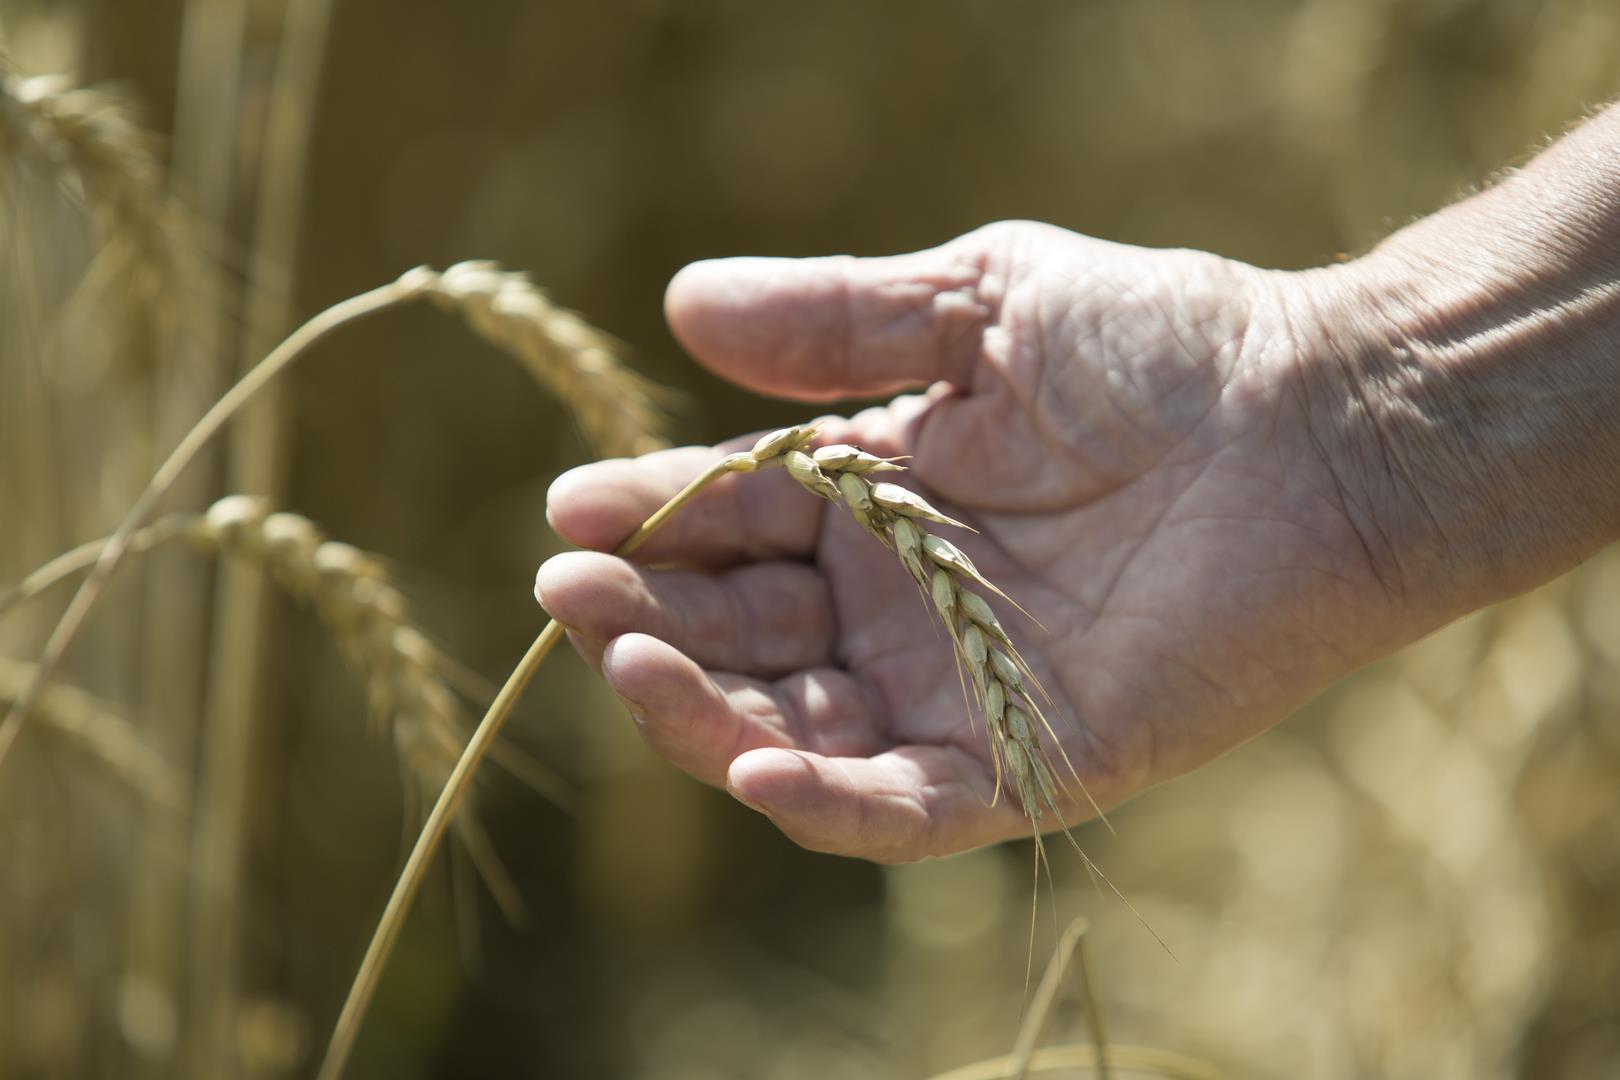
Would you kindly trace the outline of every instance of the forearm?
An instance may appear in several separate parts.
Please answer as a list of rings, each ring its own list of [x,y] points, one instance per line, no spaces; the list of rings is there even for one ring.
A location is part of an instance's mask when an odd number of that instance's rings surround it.
[[[1435,622],[1548,580],[1620,534],[1620,107],[1612,107],[1488,190],[1400,231],[1368,255],[1347,265],[1305,276],[1313,314],[1302,350],[1301,388],[1324,445],[1330,447],[1346,507],[1390,591]]]

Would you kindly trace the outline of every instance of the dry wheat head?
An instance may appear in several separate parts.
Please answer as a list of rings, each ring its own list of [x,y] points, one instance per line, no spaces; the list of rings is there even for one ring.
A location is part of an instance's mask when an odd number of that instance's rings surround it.
[[[807,491],[843,507],[867,531],[893,553],[944,623],[974,705],[984,719],[996,772],[998,797],[1002,782],[1010,783],[1024,812],[1036,827],[1049,815],[1061,825],[1060,799],[1065,786],[1038,732],[1045,730],[1076,784],[1086,791],[1036,698],[1046,694],[982,593],[987,592],[1013,604],[959,548],[925,528],[929,523],[967,527],[935,509],[914,491],[872,476],[904,469],[896,460],[881,458],[849,445],[827,445],[811,450],[817,433],[813,426],[802,426],[769,433],[749,453],[733,455],[731,471],[745,472],[780,464]]]
[[[136,729],[108,703],[79,688],[56,683],[40,700],[40,714],[45,728],[103,765],[110,774],[124,783],[152,809],[177,817],[187,813],[190,800],[188,785],[170,763],[142,739]],[[33,664],[0,656],[0,701],[15,701],[33,677]]]
[[[667,445],[660,433],[670,394],[626,367],[619,356],[623,346],[576,314],[555,304],[525,274],[506,270],[491,261],[467,261],[440,272],[421,266],[400,279],[444,309],[461,316],[484,339],[515,357],[536,380],[567,406],[590,445],[604,455],[635,455]]]
[[[216,502],[206,513],[189,519],[180,533],[191,545],[206,553],[232,556],[262,567],[277,584],[312,607],[351,663],[365,678],[373,728],[391,739],[412,804],[432,800],[448,778],[465,745],[472,718],[451,683],[461,668],[409,622],[405,598],[389,581],[383,560],[350,545],[328,539],[310,519],[288,512],[272,512],[264,498],[235,495]],[[525,918],[521,894],[496,855],[473,804],[456,821],[456,833],[504,914],[515,923]],[[501,744],[492,754],[497,764],[550,800],[566,807],[573,794],[563,780],[510,744]]]
[[[84,202],[94,225],[100,247],[85,278],[92,293],[117,288],[127,290],[132,303],[166,333],[175,330],[182,300],[194,299],[210,280],[198,230],[192,216],[170,192],[156,137],[137,122],[127,101],[109,90],[76,86],[62,75],[24,77],[0,71],[0,170],[19,162],[44,169]]]

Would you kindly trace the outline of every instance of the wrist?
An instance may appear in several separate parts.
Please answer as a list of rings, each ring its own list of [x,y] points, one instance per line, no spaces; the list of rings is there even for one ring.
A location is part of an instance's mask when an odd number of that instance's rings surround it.
[[[1299,382],[1313,435],[1323,447],[1350,518],[1391,593],[1435,623],[1549,580],[1620,534],[1620,267],[1571,240],[1580,230],[1534,230],[1521,223],[1537,220],[1510,184],[1417,225],[1355,262],[1296,275]]]

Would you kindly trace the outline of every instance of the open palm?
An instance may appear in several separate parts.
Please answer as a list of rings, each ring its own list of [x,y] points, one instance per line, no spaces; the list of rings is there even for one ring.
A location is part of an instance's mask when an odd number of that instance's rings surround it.
[[[912,458],[908,481],[979,533],[951,537],[1040,624],[1004,609],[1003,620],[1054,700],[1048,716],[1091,794],[1106,805],[1191,768],[1268,726],[1402,634],[1377,556],[1349,511],[1330,454],[1313,435],[1300,363],[1315,334],[1301,281],[1199,253],[1128,248],[1029,223],[985,228],[933,251],[885,259],[727,260],[691,266],[669,288],[670,324],[697,358],[734,382],[773,395],[818,402],[926,387],[850,418],[824,419],[822,439]],[[1028,831],[1019,809],[1006,799],[991,807],[995,776],[983,727],[972,728],[948,644],[898,563],[835,507],[809,497],[784,475],[773,471],[721,481],[678,515],[630,564],[592,551],[562,555],[541,567],[536,594],[625,701],[651,744],[692,775],[727,788],[805,846],[887,861],[945,854]],[[566,539],[604,551],[721,453],[751,440],[722,447],[682,449],[574,469],[551,489],[550,519]],[[1071,790],[1070,821],[1089,805]]]

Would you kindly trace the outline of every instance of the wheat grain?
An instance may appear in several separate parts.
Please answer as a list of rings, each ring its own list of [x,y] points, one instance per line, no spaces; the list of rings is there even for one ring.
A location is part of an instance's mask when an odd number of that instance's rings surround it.
[[[530,374],[567,406],[590,445],[605,455],[635,455],[668,445],[659,433],[664,419],[660,401],[668,402],[669,393],[625,367],[618,356],[622,345],[574,313],[553,303],[524,273],[508,271],[491,261],[466,261],[440,272],[421,267],[404,277],[445,310],[460,314],[481,337],[517,358]]]

